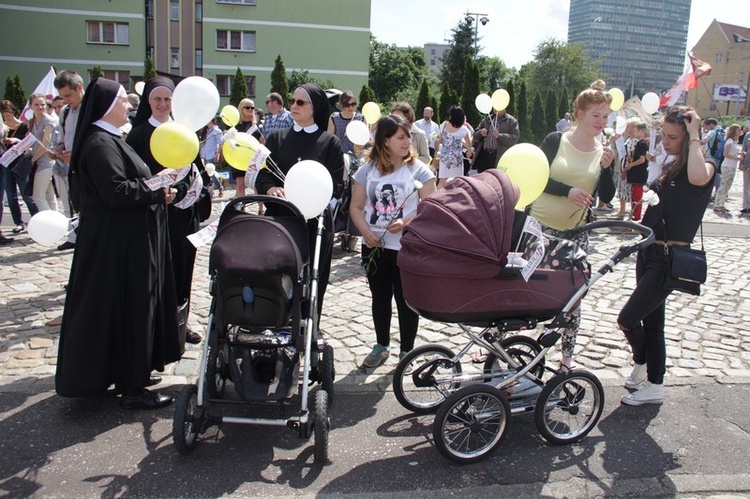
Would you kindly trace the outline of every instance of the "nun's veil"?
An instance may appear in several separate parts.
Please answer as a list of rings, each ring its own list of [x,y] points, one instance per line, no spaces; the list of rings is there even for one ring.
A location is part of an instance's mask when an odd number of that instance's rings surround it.
[[[326,131],[328,128],[328,124],[330,113],[330,105],[324,90],[317,83],[306,83],[299,86],[301,88],[307,93],[311,101],[313,109],[313,120],[320,130]]]
[[[175,84],[170,78],[163,76],[156,76],[146,81],[141,98],[141,102],[132,123],[133,127],[135,127],[147,121],[152,115],[151,107],[149,101],[150,93],[155,89],[159,87],[165,87],[174,92]]]
[[[86,89],[84,96],[81,102],[71,155],[70,170],[76,170],[80,150],[84,142],[85,137],[91,124],[104,117],[111,108],[113,103],[123,89],[121,84],[112,80],[101,78],[97,78],[90,83]]]

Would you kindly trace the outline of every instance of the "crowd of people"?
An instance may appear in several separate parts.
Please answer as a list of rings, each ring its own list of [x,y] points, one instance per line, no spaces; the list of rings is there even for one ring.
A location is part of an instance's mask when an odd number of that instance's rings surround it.
[[[181,358],[185,342],[201,343],[201,336],[187,328],[195,250],[186,237],[199,229],[200,210],[180,206],[199,175],[205,188],[198,202],[210,202],[210,184],[222,194],[224,185],[204,165],[221,163],[222,131],[216,118],[201,129],[197,169],[174,185],[152,190],[145,181],[165,172],[151,151],[150,139],[157,126],[170,120],[174,81],[160,76],[146,81],[142,95],[128,94],[120,84],[100,77],[84,88],[82,77],[66,69],[54,79],[60,96],[48,103],[43,95],[33,94],[28,101],[34,115],[27,124],[19,119],[19,111],[9,100],[1,103],[3,148],[10,148],[30,133],[38,140],[0,176],[17,235],[27,229],[19,206],[19,192],[31,216],[41,210],[58,210],[58,197],[71,224],[67,240],[58,247],[60,251],[75,248],[61,326],[56,384],[59,395],[74,397],[96,395],[114,385],[124,409],[160,408],[172,402],[170,396],[146,388],[161,381],[152,373]],[[691,245],[715,188],[714,212],[726,214],[726,199],[737,170],[743,172],[742,214],[750,213],[750,160],[747,129],[734,124],[724,131],[712,117],[704,121],[690,108],[669,109],[662,120],[650,126],[636,117],[628,120],[623,135],[608,134],[611,97],[600,80],[578,95],[571,108],[540,145],[550,164],[549,179],[542,195],[527,208],[550,238],[565,238],[566,231],[586,223],[602,211],[614,211],[609,199],[596,199],[609,182],[620,203],[618,215],[654,229],[657,243],[639,252],[636,270],[637,285],[617,319],[633,354],[634,367],[624,386],[633,391],[621,400],[632,405],[661,403],[664,398],[666,298],[671,292],[660,283],[670,247]],[[427,106],[419,120],[408,102],[393,102],[389,113],[370,126],[371,140],[364,148],[353,143],[345,132],[352,121],[366,121],[352,92],[343,91],[332,114],[327,95],[318,84],[308,83],[295,88],[287,111],[283,96],[274,92],[265,98],[266,114],[247,98],[238,103],[240,119],[236,127],[264,143],[282,174],[302,159],[314,160],[325,166],[334,182],[333,197],[339,199],[345,184],[344,154],[360,156],[363,165],[351,176],[351,219],[362,236],[362,260],[371,293],[375,343],[361,365],[372,370],[389,358],[393,299],[397,308],[401,359],[413,348],[420,318],[405,303],[397,261],[402,230],[415,215],[418,203],[455,177],[477,174],[496,167],[503,154],[521,139],[518,121],[504,110],[492,110],[474,128],[459,105],[451,107],[441,123]],[[237,197],[251,191],[284,199],[284,182],[264,168],[252,185],[245,185],[245,171],[232,168]],[[330,270],[333,244],[332,213],[328,208],[321,252],[319,303],[321,310]],[[561,371],[572,370],[580,313],[577,309],[562,335]],[[662,203],[644,210],[642,199],[646,190],[658,192]],[[280,216],[287,214],[279,204],[260,208],[259,215]],[[582,233],[573,241],[588,251],[588,234]],[[94,324],[90,310],[96,309],[107,324]],[[13,239],[0,235],[0,245]]]

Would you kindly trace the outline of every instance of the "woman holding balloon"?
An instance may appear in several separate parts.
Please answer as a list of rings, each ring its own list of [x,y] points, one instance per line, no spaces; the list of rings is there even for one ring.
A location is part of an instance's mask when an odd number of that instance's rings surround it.
[[[606,126],[612,97],[604,89],[604,83],[600,79],[578,95],[573,104],[573,125],[570,131],[564,133],[556,132],[550,133],[544,140],[541,146],[550,163],[549,179],[543,193],[532,204],[530,214],[543,225],[545,233],[554,237],[565,237],[564,232],[586,222],[588,213],[602,168],[608,167],[614,158],[614,152],[608,147],[604,147],[599,139]],[[575,309],[572,327],[563,330],[561,368],[568,371],[571,367],[576,337],[580,320],[580,309]],[[588,233],[582,233],[573,239],[585,252],[588,248]]]
[[[175,190],[165,187],[153,191],[144,182],[153,175],[136,152],[122,140],[120,127],[128,122],[129,105],[125,90],[119,83],[99,77],[90,83],[81,102],[70,165],[71,193],[80,209],[78,235],[70,273],[61,327],[55,379],[57,393],[64,397],[85,397],[103,394],[113,382],[122,395],[121,406],[126,409],[155,409],[171,404],[172,397],[145,389],[161,380],[149,376],[153,369],[161,371],[166,364],[179,360],[181,352],[176,313],[177,305],[170,261],[165,204],[174,201]]]
[[[266,141],[258,126],[254,103],[250,98],[243,98],[238,105],[240,116],[240,120],[235,127],[238,132],[242,132],[250,134],[262,144]],[[236,183],[236,197],[244,196],[248,187],[252,190],[253,186],[246,186],[245,181],[246,171],[238,169],[230,165],[231,173]],[[259,203],[260,215],[264,210],[263,204]]]
[[[343,186],[344,160],[343,153],[339,139],[327,131],[330,109],[329,102],[323,89],[315,83],[305,83],[294,90],[290,107],[294,123],[292,127],[272,133],[268,138],[266,145],[280,171],[285,175],[294,165],[303,160],[313,160],[323,165],[331,176],[333,183],[333,199],[339,199]],[[320,259],[319,292],[318,307],[322,309],[323,299],[330,272],[333,243],[333,219],[331,211],[327,208],[325,212],[325,225]],[[255,186],[257,193],[276,197],[285,198],[284,182],[267,168],[261,168],[256,179]],[[265,215],[275,216],[291,214],[283,206],[269,203]],[[317,225],[316,219],[312,218],[308,223],[310,248],[314,247]]]

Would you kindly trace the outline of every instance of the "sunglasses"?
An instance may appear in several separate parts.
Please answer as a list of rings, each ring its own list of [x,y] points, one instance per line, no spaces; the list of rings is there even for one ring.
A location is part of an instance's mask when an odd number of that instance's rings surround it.
[[[254,107],[250,106],[244,106],[243,109],[254,109]]]
[[[298,106],[304,106],[304,105],[309,103],[309,101],[307,101],[300,99],[293,99],[290,101],[290,105],[294,105],[295,104]]]
[[[676,120],[680,122],[685,122],[690,123],[692,120],[691,116],[687,115],[686,115],[684,111],[679,111],[676,117]]]
[[[352,102],[345,104],[344,107],[355,107],[357,106],[357,102]]]

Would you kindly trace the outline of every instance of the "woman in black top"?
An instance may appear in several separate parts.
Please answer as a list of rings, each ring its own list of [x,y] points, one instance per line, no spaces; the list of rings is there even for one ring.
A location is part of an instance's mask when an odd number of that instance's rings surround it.
[[[638,253],[636,268],[637,286],[618,316],[618,325],[623,331],[632,349],[635,368],[624,384],[627,389],[638,390],[623,397],[621,402],[629,405],[662,404],[664,397],[663,380],[666,368],[665,317],[665,302],[671,291],[663,287],[662,280],[669,258],[669,248],[675,245],[688,245],[692,242],[700,224],[709,201],[714,175],[714,165],[706,162],[701,148],[700,133],[701,119],[693,108],[679,107],[671,110],[664,119],[662,144],[667,154],[674,156],[674,160],[650,187],[661,197],[659,204],[649,207],[641,222],[654,230],[655,242]]]

